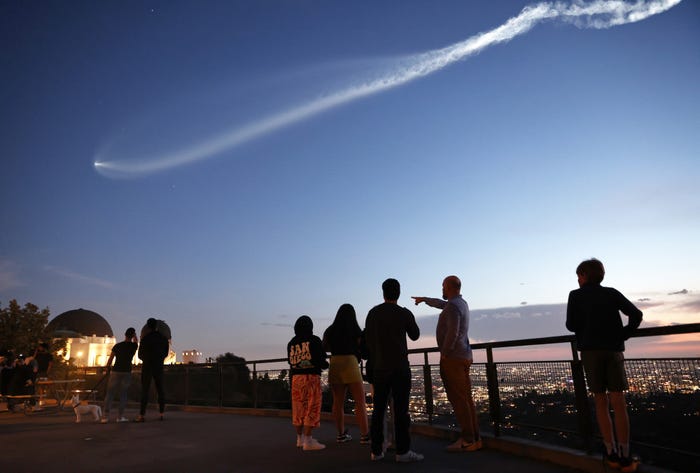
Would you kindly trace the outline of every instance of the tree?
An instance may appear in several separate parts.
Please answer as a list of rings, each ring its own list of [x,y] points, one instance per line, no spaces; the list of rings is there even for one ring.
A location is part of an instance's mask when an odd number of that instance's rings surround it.
[[[3,308],[0,302],[0,350],[10,350],[17,354],[33,355],[35,349],[39,341],[50,341],[50,335],[46,330],[48,319],[50,313],[48,307],[41,310],[34,304],[26,303],[23,308],[14,299],[9,302],[8,308]]]
[[[237,356],[232,353],[228,352],[216,357],[216,362],[220,364],[221,371],[228,394],[227,396],[240,401],[242,395],[248,397],[251,392],[251,386],[250,371],[246,363],[245,358]]]

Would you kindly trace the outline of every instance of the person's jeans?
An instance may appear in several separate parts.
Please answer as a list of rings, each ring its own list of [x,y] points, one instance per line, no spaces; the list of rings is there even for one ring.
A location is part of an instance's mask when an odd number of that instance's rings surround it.
[[[394,425],[397,454],[405,454],[410,448],[410,417],[408,411],[411,386],[411,375],[409,369],[392,371],[375,370],[373,374],[374,387],[373,410],[371,424],[371,450],[375,455],[383,453],[384,431],[384,418],[390,394],[394,403],[393,407]]]
[[[131,372],[122,372],[110,371],[109,379],[105,401],[105,416],[108,416],[111,408],[112,402],[116,394],[119,393],[119,418],[123,417],[127,402],[128,394],[128,390],[131,380]]]
[[[153,365],[144,363],[142,366],[141,383],[142,383],[140,409],[140,415],[144,416],[148,402],[151,379],[154,380],[158,398],[159,410],[161,414],[164,412],[165,400],[165,396],[163,384],[163,365]]]

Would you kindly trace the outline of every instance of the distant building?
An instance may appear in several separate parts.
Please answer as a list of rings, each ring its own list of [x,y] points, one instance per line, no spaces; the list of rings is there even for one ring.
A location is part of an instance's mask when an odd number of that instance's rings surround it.
[[[195,349],[192,350],[184,351],[182,353],[182,363],[188,364],[191,363],[197,364],[203,362],[202,357],[203,359],[203,353]]]
[[[73,362],[75,366],[82,367],[104,366],[108,359],[112,348],[117,342],[110,325],[99,313],[80,308],[62,313],[50,321],[47,326],[47,330],[56,338],[66,339],[66,347],[65,352],[59,352],[58,355]],[[166,364],[176,363],[176,354],[171,348],[168,356],[165,361]],[[141,364],[136,354],[132,364]]]

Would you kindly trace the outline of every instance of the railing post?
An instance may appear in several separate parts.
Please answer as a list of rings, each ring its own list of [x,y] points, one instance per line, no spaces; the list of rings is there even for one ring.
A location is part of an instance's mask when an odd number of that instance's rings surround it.
[[[575,399],[577,414],[577,420],[579,433],[583,440],[587,453],[592,453],[592,441],[593,429],[584,373],[583,365],[578,356],[577,346],[575,341],[571,341],[572,357],[571,367],[574,386]]]
[[[223,405],[224,390],[223,379],[223,370],[222,365],[221,363],[217,363],[217,367],[219,386],[218,406],[220,409]]]
[[[491,420],[496,438],[500,435],[500,426],[502,422],[501,417],[501,410],[499,389],[497,367],[493,360],[493,351],[492,347],[486,347],[487,356],[486,371],[489,402]]]
[[[253,387],[253,407],[256,408],[258,407],[257,390],[257,371],[256,364],[257,363],[253,362],[253,376],[252,380],[253,384],[252,389]]]
[[[424,388],[425,402],[426,412],[428,416],[428,423],[432,424],[434,409],[434,404],[432,392],[432,377],[431,370],[428,358],[428,353],[427,350],[424,354],[423,376],[424,380]]]
[[[184,400],[184,405],[188,407],[189,401],[189,386],[190,382],[189,375],[189,366],[185,366],[185,378],[184,383],[185,387]]]

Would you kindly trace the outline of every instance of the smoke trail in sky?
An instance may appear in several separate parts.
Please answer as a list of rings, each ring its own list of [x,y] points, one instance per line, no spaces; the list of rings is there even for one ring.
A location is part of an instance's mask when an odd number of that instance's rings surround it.
[[[546,2],[525,7],[519,14],[492,30],[477,34],[465,40],[447,47],[411,56],[401,61],[399,66],[385,74],[301,105],[234,129],[176,152],[143,160],[125,160],[113,150],[96,155],[94,166],[103,175],[114,177],[136,177],[205,159],[286,126],[308,118],[337,106],[396,87],[438,71],[455,62],[473,55],[493,45],[506,42],[529,31],[541,21],[557,20],[572,24],[580,28],[591,28],[602,29],[640,21],[665,11],[679,4],[682,0],[641,0],[631,3],[621,0],[597,0],[589,3],[577,2],[571,4]]]

